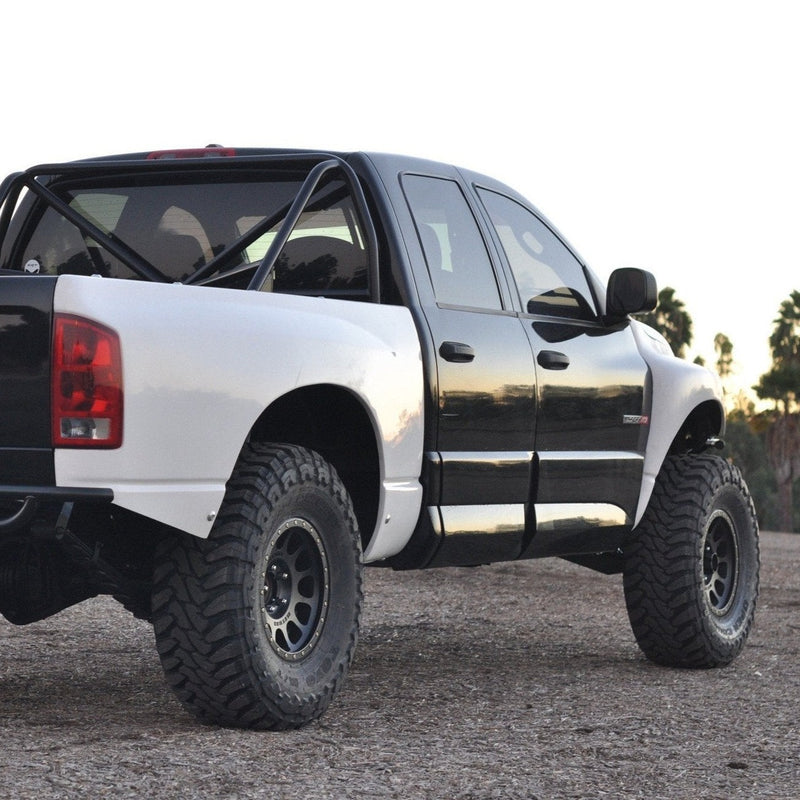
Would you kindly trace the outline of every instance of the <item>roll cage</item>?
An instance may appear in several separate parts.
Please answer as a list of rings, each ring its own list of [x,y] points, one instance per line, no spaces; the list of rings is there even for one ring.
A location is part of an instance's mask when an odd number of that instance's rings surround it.
[[[367,256],[367,293],[370,301],[379,303],[380,289],[377,235],[361,184],[353,168],[342,157],[324,153],[237,155],[231,149],[207,149],[181,152],[167,151],[147,155],[43,165],[10,175],[0,185],[0,245],[5,240],[21,194],[25,189],[76,227],[83,235],[110,253],[142,279],[155,282],[170,282],[174,281],[125,241],[103,230],[58,195],[54,188],[61,181],[105,179],[110,176],[139,175],[215,176],[251,170],[301,173],[304,180],[292,201],[266,217],[229,243],[180,282],[191,285],[206,285],[227,277],[251,271],[252,275],[245,288],[252,291],[264,291],[281,253],[304,212],[318,195],[325,179],[338,172],[350,194],[360,224]],[[275,226],[283,219],[264,255],[259,261],[244,265],[232,265],[240,253]]]

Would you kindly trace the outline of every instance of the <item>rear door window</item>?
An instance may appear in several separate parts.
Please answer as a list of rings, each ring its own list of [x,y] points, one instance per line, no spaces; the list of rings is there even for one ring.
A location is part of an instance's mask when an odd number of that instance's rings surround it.
[[[502,306],[501,297],[491,261],[484,240],[474,216],[458,184],[452,180],[418,175],[405,175],[403,181],[403,186],[416,226],[427,264],[437,303],[443,305],[482,309],[500,310]]]

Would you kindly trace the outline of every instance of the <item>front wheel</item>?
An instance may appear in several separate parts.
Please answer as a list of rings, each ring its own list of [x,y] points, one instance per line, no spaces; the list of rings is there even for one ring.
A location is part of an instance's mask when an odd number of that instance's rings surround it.
[[[659,473],[648,508],[626,551],[624,574],[625,599],[631,626],[639,646],[650,660],[663,665],[703,668],[727,665],[739,654],[746,641],[754,618],[759,582],[758,526],[751,497],[738,469],[719,456],[708,455],[668,457]]]
[[[207,541],[182,534],[164,543],[157,555],[153,599],[153,613],[157,647],[167,680],[184,706],[203,721],[234,727],[273,729],[298,727],[320,716],[342,684],[355,649],[362,601],[362,571],[359,533],[349,496],[333,468],[314,452],[287,445],[252,445],[245,449],[230,480],[221,512]]]

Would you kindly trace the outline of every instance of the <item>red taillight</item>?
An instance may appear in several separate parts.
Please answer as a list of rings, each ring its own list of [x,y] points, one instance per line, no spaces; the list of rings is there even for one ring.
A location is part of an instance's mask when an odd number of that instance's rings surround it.
[[[121,446],[123,407],[122,370],[119,337],[115,332],[99,324],[77,317],[56,314],[54,328],[52,375],[52,430],[54,446],[81,446],[115,448]]]

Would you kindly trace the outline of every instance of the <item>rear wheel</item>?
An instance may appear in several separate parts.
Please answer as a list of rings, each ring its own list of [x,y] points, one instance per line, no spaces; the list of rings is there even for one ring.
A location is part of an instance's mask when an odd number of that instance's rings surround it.
[[[253,445],[244,451],[229,483],[221,512],[207,541],[183,535],[164,543],[158,554],[154,581],[153,610],[157,646],[168,682],[184,706],[203,721],[237,727],[274,729],[300,726],[322,715],[342,683],[355,649],[362,598],[360,539],[350,500],[334,469],[315,452],[285,445]]]
[[[729,664],[743,648],[753,621],[758,592],[759,568],[758,526],[750,494],[737,468],[716,455],[668,457],[657,479],[650,504],[627,549],[624,574],[625,597],[630,623],[638,643],[647,657],[659,664],[690,667],[711,667]]]

